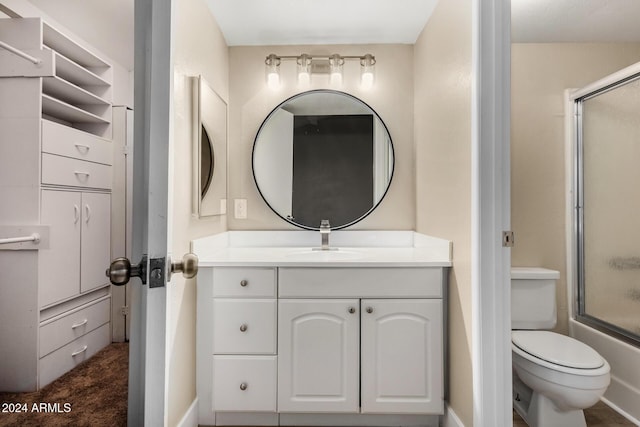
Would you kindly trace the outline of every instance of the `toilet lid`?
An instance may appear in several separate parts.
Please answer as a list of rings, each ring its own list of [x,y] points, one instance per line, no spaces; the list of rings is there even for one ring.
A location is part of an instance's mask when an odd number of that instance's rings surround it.
[[[604,359],[593,349],[587,345],[571,337],[547,331],[535,331],[528,330],[524,331],[512,331],[512,343],[525,352],[535,357],[557,365],[571,368],[584,369],[595,369],[604,365]]]

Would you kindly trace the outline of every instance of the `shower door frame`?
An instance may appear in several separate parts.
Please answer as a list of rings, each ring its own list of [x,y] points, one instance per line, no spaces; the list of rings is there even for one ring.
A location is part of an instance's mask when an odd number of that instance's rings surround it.
[[[567,200],[567,213],[568,247],[567,262],[570,267],[567,271],[569,287],[570,315],[577,321],[640,348],[640,339],[635,335],[620,327],[604,321],[586,313],[584,292],[585,275],[584,250],[584,213],[583,209],[584,189],[582,111],[582,103],[592,98],[622,86],[632,81],[640,79],[640,61],[591,84],[581,89],[568,92],[567,116],[572,119],[571,127],[572,133],[566,152],[568,163],[567,183],[570,190]]]

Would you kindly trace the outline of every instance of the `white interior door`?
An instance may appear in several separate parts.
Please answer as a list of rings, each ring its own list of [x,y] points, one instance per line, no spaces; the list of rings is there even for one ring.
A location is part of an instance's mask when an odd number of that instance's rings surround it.
[[[169,145],[171,121],[172,66],[171,53],[171,0],[135,0],[135,91],[134,100],[135,120],[134,125],[133,192],[132,263],[137,264],[146,254],[146,285],[141,285],[139,280],[132,281],[131,292],[131,323],[128,422],[130,426],[166,426],[166,287],[167,281],[167,266],[154,266],[154,260],[167,259],[169,228],[167,203],[169,196]]]

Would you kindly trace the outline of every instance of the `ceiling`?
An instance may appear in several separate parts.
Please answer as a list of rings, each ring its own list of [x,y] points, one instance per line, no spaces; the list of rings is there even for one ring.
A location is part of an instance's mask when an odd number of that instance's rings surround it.
[[[220,26],[229,45],[317,44],[414,43],[439,0],[205,0]],[[512,0],[512,42],[640,42],[640,0]],[[88,1],[84,0],[30,0],[33,4],[129,70],[133,68],[133,0]]]
[[[438,0],[239,0],[206,0],[208,5],[221,29],[229,46],[248,45],[340,44],[395,43],[413,44],[424,27]]]
[[[636,0],[512,0],[512,42],[612,42],[616,43],[625,42],[640,42],[640,1]]]

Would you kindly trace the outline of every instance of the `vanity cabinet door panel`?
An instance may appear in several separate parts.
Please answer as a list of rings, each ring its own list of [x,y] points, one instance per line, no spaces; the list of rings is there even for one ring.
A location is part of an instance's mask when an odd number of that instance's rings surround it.
[[[420,413],[443,414],[443,340],[442,299],[390,300],[366,300],[362,300],[361,329],[362,413]]]
[[[42,190],[41,195],[41,224],[50,226],[50,244],[48,249],[39,250],[39,275],[41,279],[39,289],[39,303],[41,307],[73,297],[79,293],[80,283],[80,243],[81,221],[81,194],[77,192]]]
[[[111,207],[110,194],[98,193],[82,193],[82,221],[81,244],[82,251],[81,256],[81,284],[80,289],[82,293],[107,284],[108,280],[105,274],[105,266],[110,265],[111,251],[111,222],[110,217]]]
[[[278,412],[359,412],[359,301],[355,299],[323,300],[279,300],[278,315]]]

